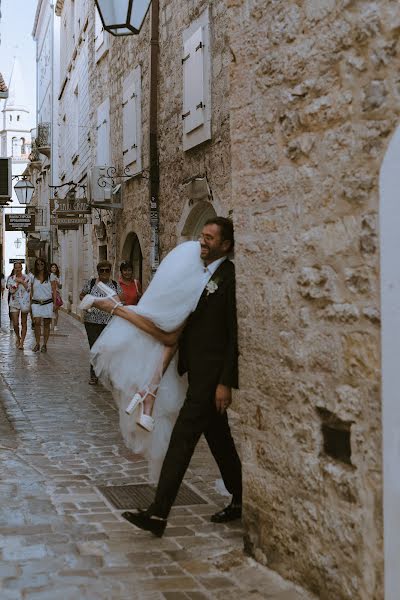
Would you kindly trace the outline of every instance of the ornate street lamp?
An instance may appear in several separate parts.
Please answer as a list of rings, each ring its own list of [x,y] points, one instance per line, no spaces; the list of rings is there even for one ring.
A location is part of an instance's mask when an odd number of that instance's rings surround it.
[[[113,35],[118,36],[138,34],[142,26],[152,0],[95,0],[104,29]]]
[[[34,185],[26,178],[22,178],[14,185],[14,189],[16,193],[17,197],[19,203],[25,205],[29,205],[32,199],[33,194],[35,189]]]

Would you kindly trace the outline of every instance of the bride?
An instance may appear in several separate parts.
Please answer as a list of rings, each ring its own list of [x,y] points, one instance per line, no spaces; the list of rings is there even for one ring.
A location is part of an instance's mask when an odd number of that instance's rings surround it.
[[[79,308],[87,309],[94,305],[115,315],[91,349],[91,362],[100,381],[111,390],[119,408],[121,432],[128,447],[136,453],[142,454],[148,459],[151,478],[157,479],[169,442],[172,429],[185,397],[187,386],[187,379],[178,375],[175,355],[178,337],[188,316],[195,309],[205,284],[204,265],[200,257],[200,242],[183,242],[165,257],[138,305],[125,307],[111,298],[107,287],[108,299],[86,295]]]

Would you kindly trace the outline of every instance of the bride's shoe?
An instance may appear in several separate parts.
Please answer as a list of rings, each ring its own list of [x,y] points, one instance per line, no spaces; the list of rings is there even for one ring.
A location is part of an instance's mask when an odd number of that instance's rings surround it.
[[[131,415],[139,405],[140,404],[144,405],[143,404],[144,398],[148,395],[152,395],[155,399],[157,395],[150,391],[149,386],[145,386],[143,389],[144,395],[142,396],[139,392],[135,393],[135,394],[130,402],[126,408],[125,411],[127,415]]]
[[[151,433],[154,429],[155,424],[155,420],[149,415],[144,414],[143,401],[140,405],[140,413],[139,417],[136,422],[141,427]]]

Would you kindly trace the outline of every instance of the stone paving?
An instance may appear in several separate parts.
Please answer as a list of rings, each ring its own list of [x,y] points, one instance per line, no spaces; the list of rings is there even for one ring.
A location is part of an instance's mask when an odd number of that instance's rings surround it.
[[[99,493],[98,486],[146,483],[147,470],[145,460],[127,450],[119,433],[118,414],[110,394],[100,386],[88,386],[88,350],[83,325],[68,315],[60,315],[60,332],[50,337],[47,354],[32,353],[33,337],[30,329],[24,352],[16,349],[3,302],[0,335],[0,494],[0,600],[159,600],[187,600],[223,599],[228,593],[231,600],[254,599],[305,600],[308,595],[243,554],[241,523],[214,525],[208,520],[211,513],[227,503],[216,484],[218,475],[205,443],[200,443],[185,480],[208,504],[173,508],[166,532],[161,540],[137,529],[122,519],[119,512]]]

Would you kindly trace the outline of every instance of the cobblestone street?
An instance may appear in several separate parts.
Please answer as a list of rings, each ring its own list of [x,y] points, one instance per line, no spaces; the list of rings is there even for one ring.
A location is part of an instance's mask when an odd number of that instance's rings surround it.
[[[88,349],[82,325],[69,316],[61,315],[59,333],[50,337],[47,354],[32,353],[33,337],[29,329],[25,351],[16,350],[3,301],[0,346],[1,373],[0,382],[1,481],[0,534],[0,596],[2,600],[135,599],[199,600],[209,598],[254,599],[299,600],[308,597],[272,572],[243,555],[241,524],[215,525],[208,521],[209,514],[225,504],[227,500],[216,489],[217,473],[207,448],[201,443],[185,481],[208,503],[174,508],[164,537],[160,540],[136,529],[121,518],[120,513],[102,496],[98,486],[146,483],[146,466],[143,460],[126,449],[119,433],[118,416],[111,395],[101,387],[88,387]]]

